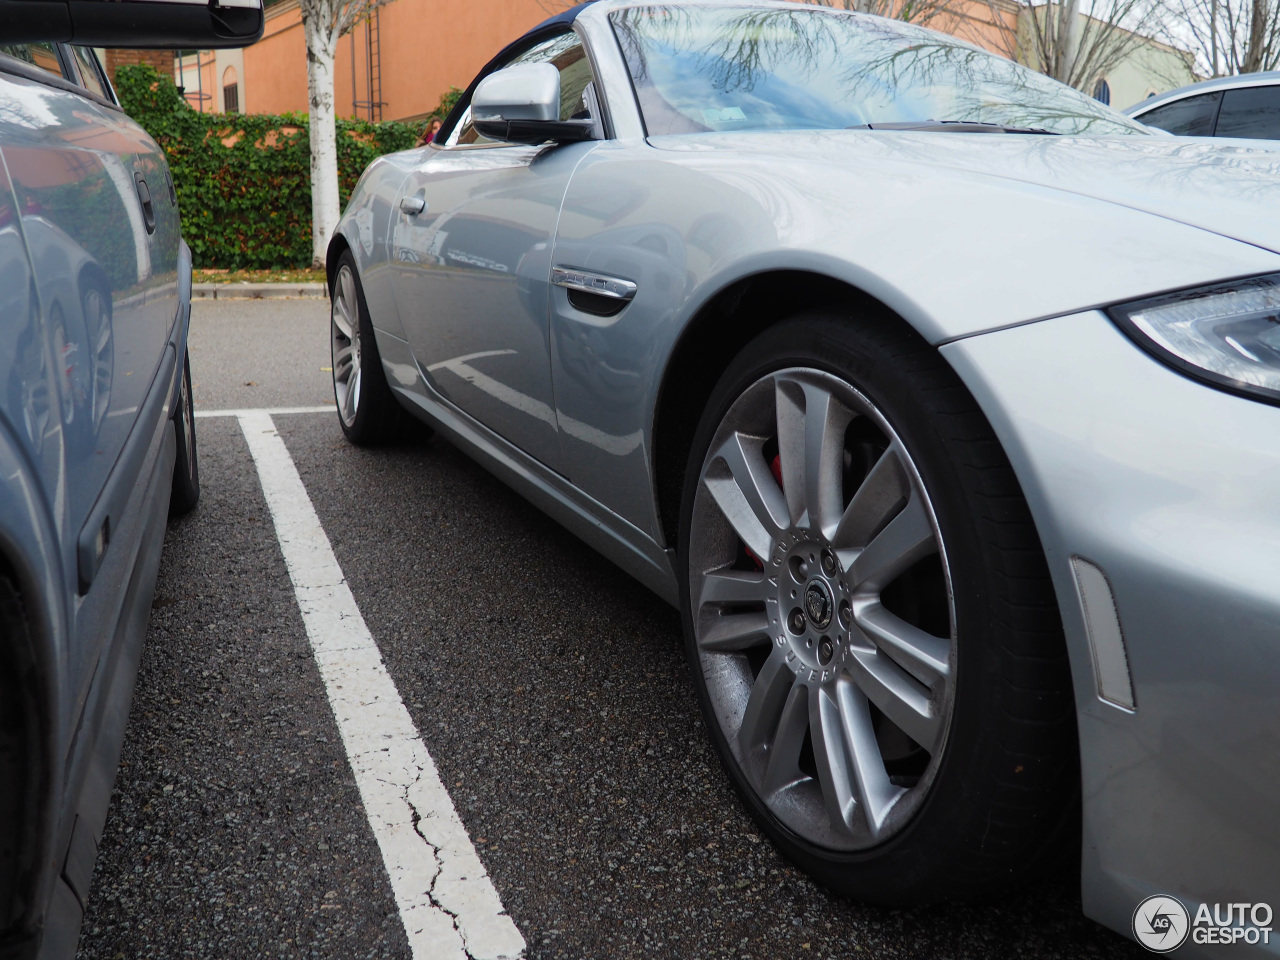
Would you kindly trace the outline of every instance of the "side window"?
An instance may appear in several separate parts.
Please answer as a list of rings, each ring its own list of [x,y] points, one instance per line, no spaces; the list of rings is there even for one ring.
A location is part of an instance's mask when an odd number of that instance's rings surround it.
[[[1215,118],[1221,93],[1209,93],[1185,98],[1154,109],[1135,118],[1144,124],[1162,129],[1173,134],[1187,136],[1212,136]]]
[[[80,83],[89,92],[109,101],[113,99],[96,55],[90,47],[73,46],[69,48],[76,66],[80,75]]]
[[[1280,86],[1258,86],[1225,91],[1216,129],[1216,136],[1264,139],[1280,139]]]
[[[62,65],[53,43],[25,43],[27,44],[0,45],[0,52],[45,70],[54,76],[63,77]]]
[[[480,134],[472,125],[469,105],[465,110],[454,129],[443,144],[447,147],[462,145],[470,145],[487,144],[496,142]]]
[[[560,119],[599,119],[599,112],[589,60],[579,37],[574,33],[568,32],[543,42],[512,58],[505,66],[521,64],[550,62],[560,71],[561,91]],[[470,121],[469,107],[445,142],[445,146],[493,143],[476,131]]]

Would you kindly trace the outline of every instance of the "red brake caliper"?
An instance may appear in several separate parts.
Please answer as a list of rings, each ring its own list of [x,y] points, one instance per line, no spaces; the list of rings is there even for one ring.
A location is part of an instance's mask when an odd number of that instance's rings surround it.
[[[781,472],[780,454],[777,454],[770,463],[770,469],[780,488],[784,487]],[[756,565],[758,569],[763,570],[764,565],[761,559],[749,547],[744,544],[744,549],[747,555]]]

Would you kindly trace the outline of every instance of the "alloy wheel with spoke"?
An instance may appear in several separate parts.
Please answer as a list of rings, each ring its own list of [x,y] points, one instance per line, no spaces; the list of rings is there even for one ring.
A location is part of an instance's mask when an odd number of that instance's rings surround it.
[[[331,315],[331,363],[335,401],[343,433],[350,442],[360,446],[374,446],[403,439],[409,435],[410,420],[388,381],[379,349],[378,336],[371,318],[353,252],[344,249],[333,266],[330,281]],[[427,436],[430,431],[424,426],[418,429],[418,436]]]
[[[694,495],[688,543],[688,570],[694,639],[712,710],[741,773],[770,812],[803,840],[832,851],[861,850],[886,841],[908,822],[928,792],[944,749],[953,704],[956,655],[954,616],[945,548],[926,488],[910,454],[882,412],[848,381],[815,367],[788,367],[758,378],[733,401],[713,434]]]
[[[358,302],[353,271],[349,264],[343,263],[339,268],[334,285],[331,312],[331,348],[332,368],[336,403],[344,425],[351,427],[355,422],[361,398],[361,344]]]

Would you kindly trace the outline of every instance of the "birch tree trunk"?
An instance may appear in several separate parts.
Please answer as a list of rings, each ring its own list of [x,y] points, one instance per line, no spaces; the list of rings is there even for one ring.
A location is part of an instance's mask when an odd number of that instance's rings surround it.
[[[1056,78],[1069,85],[1083,88],[1083,84],[1087,83],[1087,78],[1078,76],[1084,18],[1081,13],[1079,0],[1065,0],[1061,6],[1067,9],[1065,29],[1062,40],[1061,65],[1061,74]]]
[[[1078,0],[1059,0],[1058,4],[1049,6],[1045,15],[1056,17],[1051,38],[1047,45],[1049,54],[1048,75],[1067,85],[1074,85],[1076,60],[1079,50],[1081,19]]]
[[[340,214],[336,146],[335,86],[334,69],[338,35],[334,5],[326,0],[305,0],[301,5],[307,54],[312,222],[313,266],[318,268],[324,265],[328,241],[337,226]]]

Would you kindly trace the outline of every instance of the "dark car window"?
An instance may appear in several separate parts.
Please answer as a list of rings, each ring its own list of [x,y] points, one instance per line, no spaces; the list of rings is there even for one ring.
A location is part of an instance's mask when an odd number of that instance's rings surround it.
[[[1143,124],[1156,127],[1173,134],[1185,136],[1212,136],[1221,93],[1215,92],[1185,98],[1149,111],[1136,118]]]
[[[1258,86],[1227,90],[1224,95],[1216,129],[1216,136],[1264,139],[1280,139],[1280,86]]]
[[[0,45],[0,52],[45,70],[58,77],[63,77],[63,68],[55,47],[54,43],[28,43],[26,44]]]
[[[80,84],[91,93],[108,100],[112,99],[106,80],[102,72],[96,55],[92,49],[87,47],[74,46],[70,48],[76,66],[80,75]]]
[[[551,62],[560,71],[561,89],[561,102],[560,119],[599,119],[592,107],[594,95],[593,79],[589,61],[581,41],[576,34],[569,32],[545,41],[514,57],[505,66],[533,63]],[[469,108],[458,124],[455,134],[446,139],[446,146],[489,143],[493,142],[479,134],[470,123]]]

